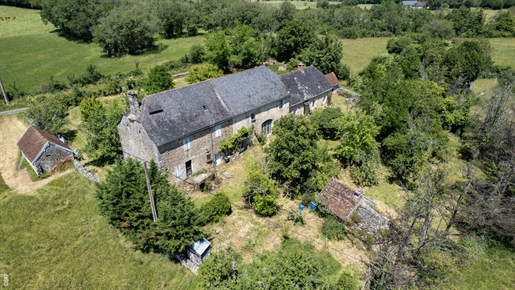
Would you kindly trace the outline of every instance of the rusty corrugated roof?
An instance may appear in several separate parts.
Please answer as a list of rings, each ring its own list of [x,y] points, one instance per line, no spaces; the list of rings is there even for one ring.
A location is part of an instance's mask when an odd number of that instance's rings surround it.
[[[330,211],[342,220],[344,220],[351,214],[353,210],[363,197],[361,196],[358,197],[354,195],[355,190],[335,179],[331,177],[331,179],[320,193],[319,198]]]
[[[30,126],[23,135],[17,143],[17,145],[20,149],[29,162],[33,162],[38,155],[44,148],[46,143],[50,142],[68,149],[71,150],[69,147],[56,136],[45,131],[37,128],[33,126]]]
[[[335,74],[333,73],[335,72],[331,72],[331,73],[325,75],[325,76],[327,80],[331,85],[331,86],[335,87],[333,86],[338,86],[339,84],[339,82]]]

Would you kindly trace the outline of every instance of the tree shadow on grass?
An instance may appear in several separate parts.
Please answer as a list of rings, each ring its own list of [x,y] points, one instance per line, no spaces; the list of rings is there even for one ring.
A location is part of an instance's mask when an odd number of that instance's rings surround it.
[[[168,48],[169,46],[165,44],[157,44],[159,45],[154,45],[153,47],[146,49],[137,51],[136,53],[128,54],[130,53],[112,55],[108,55],[108,54],[104,52],[100,57],[100,58],[107,59],[114,59],[123,57],[127,55],[136,56],[140,56],[155,55],[159,54]]]
[[[81,44],[89,44],[93,42],[90,40],[86,40],[79,38],[79,37],[68,34],[64,31],[61,29],[56,29],[52,31],[50,31],[50,33],[57,34],[58,36],[63,38],[69,41],[75,42]]]

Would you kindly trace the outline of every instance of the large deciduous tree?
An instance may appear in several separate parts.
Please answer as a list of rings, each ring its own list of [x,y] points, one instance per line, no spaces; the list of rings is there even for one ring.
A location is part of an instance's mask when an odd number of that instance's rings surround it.
[[[292,58],[298,56],[302,50],[308,47],[316,41],[316,36],[314,32],[308,25],[303,22],[299,20],[292,20],[281,29],[277,32],[276,46],[277,60],[282,61],[287,61]]]
[[[98,25],[94,27],[93,31],[94,41],[99,44],[102,49],[110,56],[122,55],[127,53],[134,54],[142,50],[150,48],[154,46],[154,36],[157,31],[157,20],[145,4],[146,3],[132,2],[114,8],[105,16],[99,19]]]
[[[343,49],[340,41],[335,36],[325,35],[321,39],[316,41],[301,52],[300,59],[307,65],[312,65],[316,67],[325,74],[334,72],[339,79],[348,79],[350,72],[348,67],[342,63],[342,59]]]

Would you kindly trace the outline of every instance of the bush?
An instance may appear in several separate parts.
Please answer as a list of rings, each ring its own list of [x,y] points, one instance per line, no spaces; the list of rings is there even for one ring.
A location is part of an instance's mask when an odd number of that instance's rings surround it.
[[[305,223],[305,217],[303,212],[298,209],[291,207],[288,212],[287,220],[290,220],[294,222],[294,224],[299,225],[304,225]]]
[[[375,165],[371,166],[367,164],[362,164],[364,165],[356,166],[351,166],[350,169],[350,173],[351,177],[355,183],[361,186],[374,186],[378,184],[378,179],[377,175],[375,171]]]
[[[167,67],[163,65],[158,65],[150,70],[149,74],[144,86],[145,90],[149,93],[155,93],[167,90],[174,88],[174,83],[172,77],[168,71]]]
[[[328,239],[333,240],[342,240],[345,236],[346,231],[344,223],[339,220],[335,217],[334,216],[330,216],[326,218],[325,219],[322,228],[322,232]]]
[[[219,221],[221,217],[230,215],[232,212],[232,207],[228,196],[223,192],[216,192],[210,200],[210,201],[202,205],[200,211],[200,217],[202,221],[201,224],[215,223]]]

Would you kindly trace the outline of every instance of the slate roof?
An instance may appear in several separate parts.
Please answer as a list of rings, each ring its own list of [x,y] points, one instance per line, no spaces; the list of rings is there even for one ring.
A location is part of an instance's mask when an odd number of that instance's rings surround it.
[[[406,6],[413,6],[418,2],[416,1],[402,1],[403,5]]]
[[[344,220],[350,215],[360,202],[364,196],[354,196],[355,190],[335,179],[331,177],[331,179],[320,193],[319,198],[330,211],[342,220]]]
[[[290,106],[293,106],[299,103],[301,103],[323,93],[331,90],[332,88],[331,84],[329,83],[324,74],[314,67],[310,66],[304,68],[302,71],[299,69],[281,76],[281,80],[285,85],[290,95]]]
[[[325,75],[325,76],[327,80],[333,88],[339,86],[339,82],[334,72],[332,72],[330,73]]]
[[[17,143],[17,145],[20,149],[29,162],[32,163],[39,154],[45,147],[48,142],[58,145],[72,151],[67,145],[56,136],[49,133],[33,126],[30,126],[22,136]]]
[[[221,122],[287,97],[287,91],[279,76],[265,66],[256,68],[210,80],[188,86],[151,95],[143,99],[141,107],[142,113],[139,119],[150,138],[158,147],[191,134],[198,131],[215,125]]]

